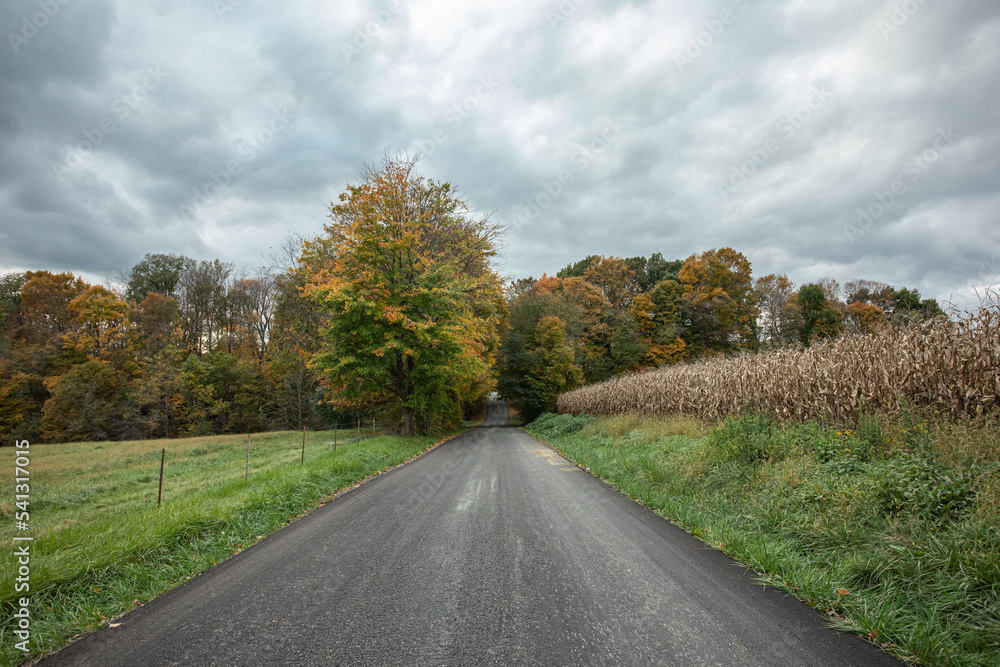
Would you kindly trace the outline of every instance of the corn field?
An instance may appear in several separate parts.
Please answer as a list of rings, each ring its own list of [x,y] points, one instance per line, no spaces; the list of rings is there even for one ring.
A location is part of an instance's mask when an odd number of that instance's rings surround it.
[[[857,423],[860,413],[897,414],[905,404],[958,414],[977,415],[1000,409],[1000,301],[994,298],[975,313],[966,313],[954,320],[940,318],[909,329],[886,328],[878,332],[816,343],[809,347],[705,360],[618,377],[563,394],[558,399],[559,413],[610,415],[633,413],[648,415],[685,414],[713,420],[745,412],[759,412],[784,420],[829,419],[837,423]]]

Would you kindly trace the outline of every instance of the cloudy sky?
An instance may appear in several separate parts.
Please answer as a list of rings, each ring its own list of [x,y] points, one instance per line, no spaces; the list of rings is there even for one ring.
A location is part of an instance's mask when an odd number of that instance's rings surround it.
[[[996,0],[664,0],[651,2],[390,0],[274,3],[261,0],[4,0],[0,16],[0,270],[64,269],[101,283],[153,251],[224,260],[252,269],[290,234],[321,234],[328,203],[385,151],[422,152],[421,172],[457,185],[477,207],[508,227],[499,268],[513,278],[550,273],[588,254],[680,257],[727,245],[746,253],[757,276],[779,271],[801,284],[821,277],[877,279],[965,306],[979,287],[1000,283],[1000,8]]]

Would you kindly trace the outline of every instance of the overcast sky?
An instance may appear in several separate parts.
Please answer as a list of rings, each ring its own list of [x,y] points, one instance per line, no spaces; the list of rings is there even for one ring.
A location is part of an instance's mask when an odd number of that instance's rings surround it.
[[[786,272],[795,282],[865,278],[918,288],[925,296],[966,305],[977,287],[1000,283],[1000,8],[996,0],[682,0],[651,2],[393,0],[273,3],[260,0],[4,0],[0,19],[0,270],[67,270],[99,283],[155,252],[229,261],[251,270],[290,234],[321,234],[329,202],[386,150],[422,152],[421,173],[451,183],[507,227],[499,269],[513,278],[550,273],[589,254],[632,256],[661,252],[668,260],[729,245],[751,260],[755,276]]]

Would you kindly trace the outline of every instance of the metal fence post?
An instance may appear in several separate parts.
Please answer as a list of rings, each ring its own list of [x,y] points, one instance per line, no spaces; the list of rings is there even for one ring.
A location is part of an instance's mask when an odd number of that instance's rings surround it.
[[[157,504],[160,508],[162,498],[163,478],[164,473],[165,453],[165,448],[163,448],[161,455],[161,465],[159,483],[158,500]]]

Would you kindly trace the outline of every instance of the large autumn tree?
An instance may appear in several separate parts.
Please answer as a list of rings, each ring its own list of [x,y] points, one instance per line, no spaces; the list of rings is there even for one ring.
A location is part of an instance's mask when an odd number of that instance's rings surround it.
[[[481,399],[491,388],[490,371],[506,311],[500,280],[489,264],[496,251],[499,228],[487,217],[475,217],[465,200],[450,185],[417,175],[415,158],[385,156],[379,165],[366,167],[358,184],[349,184],[336,203],[332,203],[325,236],[306,243],[299,270],[306,272],[305,291],[330,318],[322,333],[322,347],[312,361],[337,408],[379,410],[399,423],[400,431],[408,434],[453,426],[461,419],[463,403]]]

